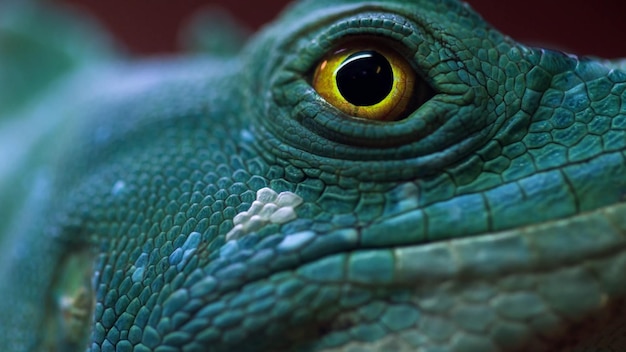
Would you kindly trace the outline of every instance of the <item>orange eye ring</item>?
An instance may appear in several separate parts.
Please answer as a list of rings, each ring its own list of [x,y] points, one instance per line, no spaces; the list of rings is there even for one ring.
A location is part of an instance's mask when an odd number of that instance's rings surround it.
[[[407,109],[411,101],[416,80],[415,73],[411,66],[398,52],[375,40],[353,40],[345,42],[320,61],[313,76],[312,86],[327,102],[346,114],[359,118],[381,121],[391,121],[398,120]]]

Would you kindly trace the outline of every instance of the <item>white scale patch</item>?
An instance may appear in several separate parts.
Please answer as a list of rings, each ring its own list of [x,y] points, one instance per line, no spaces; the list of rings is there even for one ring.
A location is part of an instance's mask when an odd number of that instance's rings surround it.
[[[302,203],[303,199],[299,196],[291,192],[281,192],[280,194],[268,188],[261,188],[257,193],[257,198],[252,204],[248,211],[241,212],[234,217],[233,222],[235,226],[226,235],[226,240],[229,241],[238,239],[261,228],[268,223],[279,224],[283,224],[293,220],[297,217],[294,209]]]

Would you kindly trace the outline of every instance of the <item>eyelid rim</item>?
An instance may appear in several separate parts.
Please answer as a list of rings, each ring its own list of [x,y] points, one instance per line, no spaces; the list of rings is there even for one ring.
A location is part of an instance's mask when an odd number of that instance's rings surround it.
[[[295,87],[290,85],[297,81],[307,82],[305,87],[298,87],[299,94],[291,94],[301,97],[300,101],[285,98],[285,105],[296,106],[294,110],[300,113],[294,118],[303,126],[314,132],[341,144],[378,148],[391,148],[415,141],[431,133],[431,128],[421,133],[417,132],[424,129],[424,120],[412,118],[416,111],[407,114],[404,119],[397,121],[377,121],[358,118],[342,112],[328,103],[320,97],[310,84],[312,75],[318,62],[341,42],[358,37],[371,37],[394,50],[407,61],[416,74],[416,79],[424,80],[436,91],[437,89],[417,65],[414,58],[418,50],[419,44],[423,43],[425,35],[416,24],[397,14],[385,11],[367,11],[358,13],[352,17],[343,18],[323,31],[310,36],[306,44],[301,42],[295,56],[300,59],[287,61],[284,68],[286,73],[278,77],[271,85],[294,92]],[[310,109],[299,107],[304,104],[315,104],[317,113],[312,113]],[[274,89],[275,94],[279,95],[278,89]],[[287,88],[284,84],[288,84],[292,87]],[[355,27],[355,22],[361,25]]]

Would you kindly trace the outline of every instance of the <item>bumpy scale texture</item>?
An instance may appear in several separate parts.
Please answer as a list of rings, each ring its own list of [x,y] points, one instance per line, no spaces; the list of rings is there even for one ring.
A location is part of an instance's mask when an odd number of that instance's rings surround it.
[[[62,13],[34,8],[0,11],[0,19],[19,12],[7,25],[19,33],[21,23],[53,23],[66,40],[65,46],[34,40],[0,55],[0,69],[20,54],[45,54],[59,65],[41,68],[42,85],[27,87],[0,109],[0,241],[0,344],[4,351],[310,351],[626,351],[626,206],[623,202],[626,191],[626,62],[591,59],[521,45],[490,27],[469,6],[455,0],[373,1],[299,1],[231,57],[194,56],[129,62],[117,56],[93,26]],[[398,122],[372,122],[347,116],[323,100],[309,84],[317,62],[349,36],[373,37],[398,51],[433,91],[433,96]],[[41,38],[47,31],[25,31],[23,37]]]

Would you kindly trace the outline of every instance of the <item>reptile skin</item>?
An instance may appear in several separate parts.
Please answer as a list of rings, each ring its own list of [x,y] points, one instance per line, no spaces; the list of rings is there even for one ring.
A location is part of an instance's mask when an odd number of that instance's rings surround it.
[[[586,58],[523,45],[491,28],[468,5],[452,0],[339,1],[313,0],[297,2],[231,57],[199,55],[145,60],[125,60],[91,25],[60,13],[30,14],[54,23],[64,46],[35,40],[37,33],[19,35],[44,62],[60,62],[24,85],[0,81],[0,200],[0,343],[3,351],[421,351],[626,351],[626,160],[626,62]],[[398,49],[434,94],[400,121],[375,122],[347,116],[321,98],[310,84],[316,65],[339,41],[351,36],[374,38]],[[0,51],[0,74],[11,61],[11,51]]]

